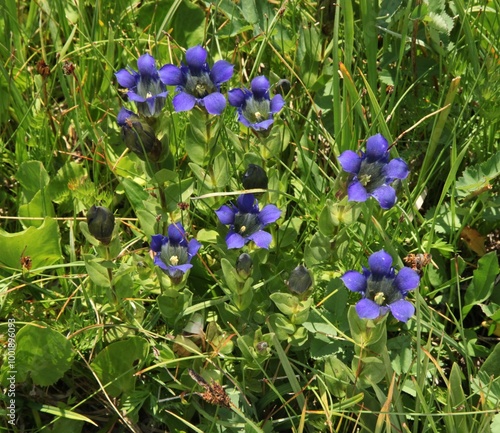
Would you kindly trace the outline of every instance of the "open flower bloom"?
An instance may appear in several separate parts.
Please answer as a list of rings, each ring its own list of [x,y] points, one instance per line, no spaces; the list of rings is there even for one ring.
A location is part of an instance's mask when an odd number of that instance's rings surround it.
[[[117,117],[117,122],[121,129],[121,137],[128,149],[138,155],[140,159],[145,160],[148,158],[155,162],[159,160],[162,152],[162,144],[156,136],[154,130],[145,120],[140,118],[133,112],[122,107]]]
[[[195,46],[187,50],[185,54],[187,65],[182,65],[178,67],[172,64],[168,64],[162,67],[159,72],[161,79],[165,84],[177,86],[178,93],[173,99],[172,103],[176,112],[191,110],[196,105],[204,107],[209,114],[220,115],[226,106],[226,99],[220,92],[220,85],[230,79],[233,73],[233,65],[226,61],[220,60],[215,63],[211,69],[206,62],[207,56],[207,51],[200,46]]]
[[[250,241],[252,241],[259,247],[268,249],[273,237],[270,233],[263,231],[264,227],[276,221],[280,217],[281,212],[276,206],[271,204],[267,205],[260,211],[257,203],[253,194],[242,194],[237,200],[236,206],[232,204],[230,206],[226,205],[221,206],[216,212],[219,219],[222,224],[229,225],[229,231],[226,237],[226,244],[229,249],[236,248],[240,248]]]
[[[342,153],[338,158],[343,170],[350,174],[350,179],[347,191],[349,201],[353,201],[362,202],[367,200],[370,196],[375,198],[383,209],[389,209],[396,203],[396,191],[389,184],[398,179],[405,179],[409,173],[409,169],[405,161],[399,158],[396,158],[389,161],[388,142],[380,133],[368,138],[366,148],[366,153],[359,155],[355,151],[348,150]]]
[[[184,275],[193,265],[190,263],[193,256],[196,255],[201,245],[195,238],[187,242],[185,230],[181,223],[169,224],[167,237],[160,234],[152,236],[150,247],[154,255],[154,264],[160,267],[171,279],[175,283],[180,283]]]
[[[406,322],[415,312],[415,306],[404,298],[409,292],[418,286],[420,279],[419,275],[413,270],[404,266],[397,275],[392,265],[392,258],[386,251],[382,250],[372,254],[368,259],[369,269],[363,267],[363,273],[352,270],[346,272],[341,278],[348,289],[362,294],[362,298],[356,305],[356,310],[360,318],[373,319],[385,315],[389,310],[398,321]]]
[[[247,89],[233,89],[228,92],[228,99],[230,104],[238,108],[238,120],[246,126],[256,131],[267,131],[271,128],[274,121],[274,115],[281,110],[285,103],[283,98],[279,93],[271,99],[269,95],[269,80],[264,76],[258,76],[251,81],[251,91]]]
[[[135,102],[139,113],[145,116],[154,116],[160,113],[165,104],[167,93],[165,84],[161,80],[155,65],[155,60],[150,54],[143,54],[137,61],[139,71],[122,69],[115,74],[119,84],[129,90],[127,93],[129,99]]]

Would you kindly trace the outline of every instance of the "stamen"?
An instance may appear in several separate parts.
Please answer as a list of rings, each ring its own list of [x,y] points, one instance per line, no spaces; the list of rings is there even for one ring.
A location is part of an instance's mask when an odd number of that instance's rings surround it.
[[[385,295],[383,292],[379,292],[375,294],[374,298],[374,302],[378,305],[383,305],[385,301]]]
[[[170,263],[174,266],[175,266],[179,263],[179,259],[178,256],[174,255],[171,257],[170,258]]]
[[[246,226],[241,226],[240,230],[239,231],[240,234],[244,233],[246,230]]]

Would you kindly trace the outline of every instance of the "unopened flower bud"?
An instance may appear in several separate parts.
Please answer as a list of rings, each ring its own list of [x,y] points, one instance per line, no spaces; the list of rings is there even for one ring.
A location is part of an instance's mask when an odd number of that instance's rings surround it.
[[[106,245],[110,243],[115,224],[115,219],[113,214],[108,208],[100,206],[92,206],[89,210],[87,214],[87,220],[88,228],[90,232],[95,238],[101,242]]]
[[[247,169],[242,177],[242,184],[245,189],[254,189],[256,188],[267,189],[268,185],[268,178],[263,168],[257,165],[253,164],[249,164]]]
[[[149,159],[154,162],[159,161],[162,151],[162,143],[158,140],[152,127],[144,120],[131,111],[124,108],[122,108],[119,113],[117,119],[118,126],[121,126],[121,137],[128,149],[135,153],[140,159],[144,160]]]
[[[311,287],[313,283],[313,279],[309,270],[303,265],[298,265],[291,273],[288,281],[286,282],[290,290],[295,293],[300,294],[304,293]]]
[[[242,253],[238,258],[236,264],[236,269],[240,277],[246,280],[251,275],[253,268],[253,261],[250,255],[246,253]]]

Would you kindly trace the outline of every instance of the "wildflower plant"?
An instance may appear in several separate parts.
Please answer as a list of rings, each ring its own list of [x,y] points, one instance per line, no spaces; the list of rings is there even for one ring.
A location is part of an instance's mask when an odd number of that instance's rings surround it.
[[[406,178],[409,173],[409,169],[405,161],[400,158],[389,159],[389,145],[386,139],[380,133],[368,138],[366,146],[366,152],[361,152],[361,156],[354,151],[348,150],[342,153],[338,158],[343,170],[349,174],[349,178],[347,192],[349,201],[364,202],[370,197],[375,198],[383,209],[390,209],[396,202],[396,191],[390,184],[396,180],[401,180]]]
[[[224,205],[215,211],[220,222],[225,225],[229,225],[229,231],[226,237],[226,244],[229,249],[237,248],[241,248],[248,242],[253,241],[258,247],[267,249],[272,241],[272,235],[263,230],[266,226],[274,222],[281,216],[281,212],[275,205],[271,204],[266,205],[260,210],[257,202],[253,194],[243,194],[237,198],[236,204]]]
[[[197,105],[205,108],[208,113],[216,115],[220,115],[223,111],[226,105],[226,100],[224,95],[220,91],[220,86],[231,78],[233,71],[233,65],[224,60],[219,60],[210,68],[207,62],[208,51],[199,45],[190,48],[185,52],[186,62],[179,67],[172,64],[168,64],[162,67],[159,72],[161,78],[164,83],[168,85],[176,86],[177,93],[172,101],[175,111],[179,112],[192,110],[196,104]]]
[[[420,278],[416,271],[404,266],[397,274],[392,266],[392,258],[386,251],[382,250],[371,255],[368,259],[369,268],[364,268],[362,273],[352,270],[346,272],[341,278],[347,288],[362,295],[362,299],[356,304],[356,310],[361,319],[375,319],[385,315],[390,311],[397,320],[407,322],[415,312],[413,304],[405,299],[408,293],[418,287]]]
[[[270,87],[269,80],[264,76],[258,76],[251,81],[251,90],[244,88],[233,89],[228,92],[228,99],[230,104],[238,109],[238,119],[242,124],[255,131],[269,133],[274,121],[274,115],[282,109],[285,103],[283,98],[280,94],[276,94],[272,99],[269,91]]]
[[[144,116],[158,116],[165,104],[167,93],[165,84],[160,78],[154,57],[147,53],[139,57],[137,63],[139,71],[122,69],[115,74],[118,82],[122,86],[128,89],[127,95],[130,100],[134,101],[140,114]]]

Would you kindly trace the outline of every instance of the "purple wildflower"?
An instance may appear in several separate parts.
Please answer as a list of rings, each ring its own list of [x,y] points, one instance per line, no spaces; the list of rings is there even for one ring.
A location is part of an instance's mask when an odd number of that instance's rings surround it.
[[[389,184],[398,179],[405,179],[409,173],[409,169],[405,161],[399,158],[396,158],[389,161],[388,142],[380,133],[368,138],[366,148],[366,153],[361,152],[361,156],[356,152],[349,150],[342,153],[338,158],[343,170],[350,174],[350,179],[347,191],[349,201],[353,201],[362,202],[367,200],[370,196],[375,198],[383,209],[390,209],[396,203],[396,191]]]
[[[154,264],[160,267],[171,279],[175,283],[179,283],[182,279],[184,274],[194,265],[190,264],[192,257],[196,255],[201,245],[196,239],[192,239],[187,243],[185,229],[181,223],[175,223],[168,226],[168,236],[164,236],[160,234],[152,236],[150,247],[154,255]]]
[[[129,99],[135,102],[139,113],[145,116],[157,116],[165,104],[167,93],[165,84],[161,80],[155,65],[155,60],[150,54],[145,54],[138,58],[137,64],[139,72],[132,70],[123,69],[115,73],[118,83],[122,86],[129,89],[127,93]]]
[[[275,205],[269,204],[259,211],[258,204],[253,194],[242,194],[237,200],[236,207],[234,204],[221,206],[216,212],[219,219],[222,224],[229,225],[229,231],[226,237],[226,244],[229,249],[236,248],[240,248],[250,241],[252,241],[259,247],[268,249],[272,239],[272,235],[267,232],[263,231],[264,227],[276,221],[280,217],[281,212]]]
[[[369,269],[363,267],[363,273],[352,270],[346,272],[341,278],[348,289],[362,294],[362,298],[356,305],[356,310],[360,318],[373,319],[385,315],[389,310],[398,321],[406,322],[415,312],[415,308],[412,303],[404,299],[408,293],[419,285],[420,277],[415,271],[407,267],[403,267],[397,275],[392,265],[392,257],[384,249],[372,254],[368,259]]]
[[[161,79],[165,84],[177,86],[178,93],[173,99],[172,103],[176,112],[191,110],[196,105],[204,107],[209,114],[220,115],[226,106],[226,99],[220,92],[220,85],[230,79],[233,73],[233,65],[226,61],[220,60],[215,63],[211,69],[206,62],[207,56],[207,51],[200,46],[195,46],[187,50],[185,54],[187,65],[182,65],[178,67],[172,64],[168,64],[162,67],[159,72]]]
[[[282,109],[285,103],[283,97],[279,94],[275,95],[271,100],[269,93],[269,80],[264,76],[258,76],[251,81],[251,91],[247,89],[233,89],[228,92],[228,100],[231,105],[238,108],[238,120],[244,125],[256,131],[269,131],[274,121],[273,116]]]

